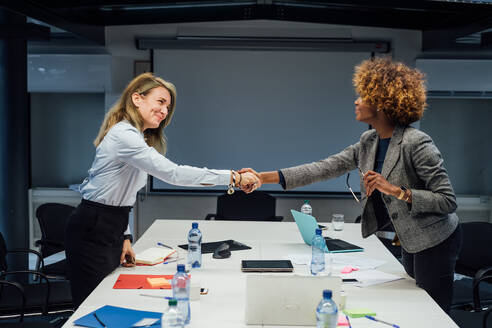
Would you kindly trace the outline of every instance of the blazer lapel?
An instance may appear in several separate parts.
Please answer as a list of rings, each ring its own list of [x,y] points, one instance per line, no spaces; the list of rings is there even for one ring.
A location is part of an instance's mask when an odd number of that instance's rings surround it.
[[[361,154],[359,162],[359,166],[364,173],[368,171],[369,170],[373,170],[374,168],[375,159],[378,142],[377,134],[374,130],[374,132],[371,136],[371,139],[367,141],[367,145],[368,146],[364,147],[364,152]]]
[[[397,162],[400,156],[400,149],[404,131],[405,127],[397,125],[394,130],[385,158],[381,174],[386,180]]]

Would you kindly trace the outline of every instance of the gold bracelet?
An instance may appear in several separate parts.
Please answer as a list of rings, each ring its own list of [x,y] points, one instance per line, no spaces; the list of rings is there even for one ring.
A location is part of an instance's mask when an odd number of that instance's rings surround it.
[[[398,200],[403,200],[404,194],[405,196],[405,191],[402,189],[400,189],[400,193],[397,197]]]
[[[407,189],[406,194],[405,200],[403,201],[408,202],[409,202],[411,195],[411,191]]]

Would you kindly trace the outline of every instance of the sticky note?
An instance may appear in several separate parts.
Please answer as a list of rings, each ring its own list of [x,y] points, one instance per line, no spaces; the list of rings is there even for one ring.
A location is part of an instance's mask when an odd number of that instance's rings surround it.
[[[345,266],[341,271],[342,274],[347,273],[351,273],[353,271],[358,271],[358,269],[350,266]]]
[[[149,283],[151,287],[159,287],[166,286],[170,285],[170,283],[167,279],[163,278],[146,278],[147,282]]]
[[[369,309],[363,308],[358,308],[354,309],[347,309],[343,310],[344,313],[351,318],[358,318],[363,317],[367,315],[372,316],[376,316],[376,313],[373,311]]]
[[[338,321],[337,326],[349,326],[349,323],[345,315],[340,314],[338,318]]]

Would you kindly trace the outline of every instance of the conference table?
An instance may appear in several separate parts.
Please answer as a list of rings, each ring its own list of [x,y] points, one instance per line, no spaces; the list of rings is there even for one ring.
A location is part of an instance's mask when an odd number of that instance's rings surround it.
[[[201,287],[208,288],[209,294],[201,296],[199,300],[191,301],[191,317],[190,328],[281,327],[262,325],[246,325],[245,320],[246,288],[246,278],[250,273],[241,273],[241,259],[284,259],[293,254],[311,255],[311,248],[304,243],[295,222],[198,221],[204,243],[232,239],[252,247],[248,250],[234,251],[229,259],[213,259],[211,254],[203,254],[202,268],[191,270],[192,281],[199,281]],[[349,255],[385,261],[377,270],[399,276],[403,279],[365,287],[359,287],[349,284],[342,285],[342,289],[347,293],[346,308],[368,308],[377,313],[377,318],[406,327],[443,327],[447,328],[458,327],[452,320],[432,299],[424,290],[416,286],[415,281],[406,274],[402,266],[374,235],[365,239],[361,237],[360,224],[345,223],[343,231],[334,231],[331,227],[323,232],[324,236],[342,239],[364,248],[364,252],[354,253]],[[171,290],[137,289],[112,289],[119,274],[174,274],[176,270],[176,262],[165,264],[159,264],[152,266],[139,266],[131,268],[120,267],[105,278],[62,327],[76,327],[73,321],[105,305],[110,305],[146,311],[164,312],[167,307],[167,302],[163,297],[172,295]],[[138,253],[161,242],[177,248],[179,257],[177,263],[185,263],[186,251],[176,246],[186,243],[186,237],[191,225],[192,220],[156,220],[134,245],[134,250]],[[351,319],[352,327],[390,327],[364,318]],[[294,272],[284,274],[305,275],[309,269],[309,265],[294,265]]]

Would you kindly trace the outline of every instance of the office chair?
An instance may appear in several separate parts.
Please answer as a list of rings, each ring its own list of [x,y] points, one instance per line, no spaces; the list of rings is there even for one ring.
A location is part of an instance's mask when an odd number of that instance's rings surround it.
[[[32,270],[24,270],[8,271],[7,254],[31,253],[36,255],[39,259],[42,267],[44,263],[41,254],[36,251],[28,249],[16,249],[8,250],[5,241],[0,231],[0,317],[4,316],[19,316],[21,323],[26,315],[46,315],[53,311],[68,311],[73,312],[73,305],[69,283],[67,280],[61,281],[50,281],[47,276],[41,272]],[[29,277],[33,275],[39,278],[37,283],[25,283],[11,279],[10,276],[20,276],[23,275]]]
[[[492,311],[492,308],[489,308],[485,313],[483,319],[483,328],[492,327],[492,324],[489,327],[488,323],[488,319]],[[491,322],[492,323],[492,320],[490,320]],[[491,317],[492,319],[492,316]]]
[[[247,194],[242,191],[236,191],[233,195],[225,194],[218,197],[217,202],[217,214],[207,214],[204,220],[209,220],[213,219],[218,220],[233,220],[256,221],[283,221],[283,216],[275,216],[276,204],[276,199],[272,196],[262,191],[255,191],[249,194]]]
[[[66,223],[70,215],[76,207],[68,205],[55,203],[45,203],[38,207],[36,211],[36,216],[38,220],[42,236],[41,239],[36,241],[35,245],[39,247],[43,258],[65,250],[64,243],[64,234]],[[44,266],[40,271],[50,277],[63,278],[67,279],[67,267],[66,260],[61,260],[61,261]],[[39,261],[36,268],[38,269]]]
[[[465,290],[469,296],[466,301],[454,299],[452,308],[479,312],[484,310],[483,303],[492,304],[492,253],[490,249],[490,240],[492,236],[492,223],[484,222],[467,222],[461,224],[463,241],[461,250],[456,265],[455,272],[469,277],[473,278],[472,285]],[[455,281],[455,294],[458,296],[463,295],[463,291],[459,289],[465,284]]]

